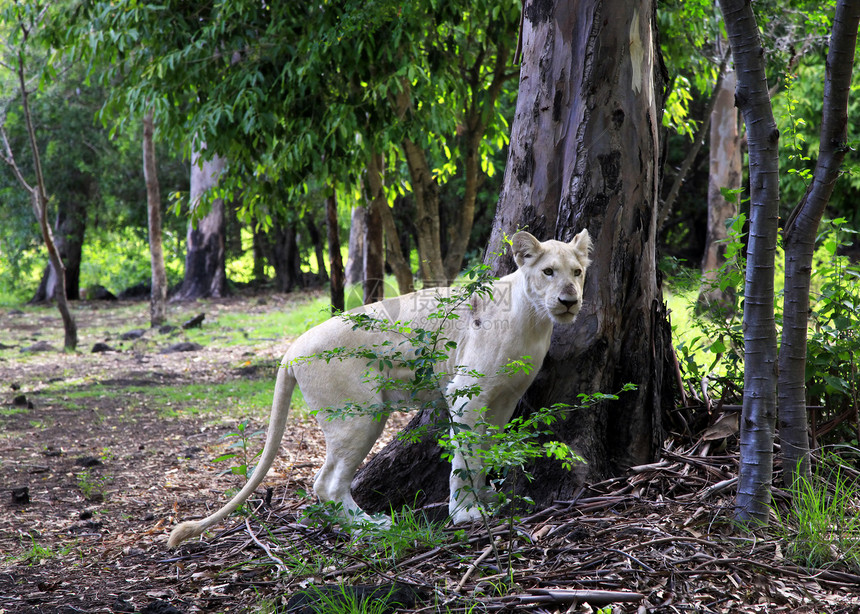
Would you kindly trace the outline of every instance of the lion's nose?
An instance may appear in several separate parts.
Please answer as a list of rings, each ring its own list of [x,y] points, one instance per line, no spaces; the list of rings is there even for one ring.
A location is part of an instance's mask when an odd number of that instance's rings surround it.
[[[565,306],[568,309],[577,304],[578,303],[578,299],[566,299],[559,297],[559,302]]]

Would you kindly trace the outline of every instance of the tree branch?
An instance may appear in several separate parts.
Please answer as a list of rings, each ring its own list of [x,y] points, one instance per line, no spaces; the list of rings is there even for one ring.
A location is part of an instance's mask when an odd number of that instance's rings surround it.
[[[34,189],[26,180],[16,163],[8,138],[7,132],[5,126],[5,117],[0,125],[0,135],[2,137],[5,153],[0,153],[0,157],[12,170],[17,179],[24,189],[30,193],[34,193]]]

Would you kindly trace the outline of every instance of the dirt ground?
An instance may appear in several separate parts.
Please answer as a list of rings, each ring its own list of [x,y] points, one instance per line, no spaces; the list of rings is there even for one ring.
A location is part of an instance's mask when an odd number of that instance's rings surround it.
[[[146,388],[195,382],[213,384],[258,378],[274,381],[274,369],[289,339],[258,339],[244,347],[213,344],[189,352],[159,353],[183,338],[181,329],[162,334],[149,330],[142,339],[120,340],[122,333],[148,327],[147,304],[83,303],[75,306],[80,333],[79,352],[64,354],[56,311],[0,309],[0,612],[78,613],[115,612],[169,613],[262,611],[261,602],[283,603],[290,592],[307,584],[308,577],[295,578],[279,563],[283,557],[242,519],[225,523],[228,534],[171,551],[164,547],[169,529],[179,520],[200,516],[225,501],[225,492],[242,484],[238,475],[226,475],[211,461],[225,450],[224,436],[235,431],[237,416],[204,413],[166,417]],[[615,612],[860,612],[860,577],[838,570],[803,570],[789,563],[775,542],[716,539],[731,493],[702,496],[705,489],[731,476],[734,459],[668,451],[661,462],[594,487],[582,497],[523,520],[516,536],[508,536],[507,548],[517,552],[518,591],[503,598],[486,598],[483,611],[592,612],[572,590],[639,591],[633,602],[616,604]],[[280,458],[267,482],[265,526],[289,542],[332,547],[344,536],[296,523],[301,489],[310,490],[311,476],[321,463],[323,445],[311,419],[291,422]],[[394,571],[377,569],[370,582],[393,578],[437,595],[411,611],[461,611],[452,595],[481,595],[480,574],[465,573],[486,548],[477,526],[468,534],[465,545],[409,554]],[[290,305],[277,297],[242,297],[174,308],[170,319],[178,324],[204,310],[209,323],[228,310],[253,315]],[[345,580],[355,571],[350,566],[316,573],[316,581]],[[90,352],[97,342],[107,343],[114,351]],[[260,417],[253,428],[262,428],[266,419]]]
[[[224,491],[237,486],[238,476],[222,476],[211,460],[226,450],[222,436],[235,431],[236,419],[211,416],[165,418],[146,395],[146,387],[261,377],[273,380],[275,366],[288,343],[286,339],[257,342],[254,348],[208,346],[195,351],[159,353],[183,339],[182,329],[161,335],[149,330],[143,339],[121,340],[122,334],[148,328],[148,304],[90,303],[75,305],[80,340],[77,354],[62,353],[62,333],[55,310],[0,311],[0,343],[10,357],[0,361],[3,412],[0,416],[0,478],[3,514],[0,518],[0,612],[104,612],[141,610],[148,604],[170,603],[184,595],[164,545],[167,531],[178,518],[198,515],[224,500]],[[285,459],[275,470],[281,472],[290,455],[302,454],[301,469],[290,468],[291,487],[305,486],[320,448],[316,431],[299,422],[287,437],[283,446]],[[280,302],[235,299],[174,307],[170,319],[180,323],[203,311],[211,321],[224,311],[243,310],[252,317],[255,310],[281,308]],[[95,389],[100,392],[79,404],[63,396]],[[116,351],[91,353],[92,346],[105,342]]]

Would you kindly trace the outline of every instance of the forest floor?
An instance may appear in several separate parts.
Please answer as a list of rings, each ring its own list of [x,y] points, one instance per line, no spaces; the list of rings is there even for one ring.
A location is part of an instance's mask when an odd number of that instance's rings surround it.
[[[291,416],[280,457],[248,515],[230,518],[217,533],[170,551],[165,546],[169,529],[179,520],[198,517],[220,506],[243,478],[228,471],[239,461],[212,461],[233,450],[242,420],[251,419],[246,434],[265,428],[275,368],[290,339],[255,334],[254,321],[295,306],[294,300],[268,294],[172,306],[171,321],[178,325],[204,311],[205,344],[176,346],[201,340],[180,327],[160,332],[148,329],[148,303],[75,303],[81,342],[77,353],[64,353],[56,311],[50,308],[0,309],[0,612],[64,613],[128,612],[157,613],[313,611],[291,594],[312,594],[315,600],[355,599],[360,605],[342,611],[450,612],[590,612],[609,605],[613,612],[860,612],[860,575],[837,565],[824,569],[807,569],[792,563],[785,542],[771,535],[741,535],[732,530],[730,519],[737,460],[733,442],[717,454],[701,444],[667,448],[658,462],[587,488],[576,498],[507,525],[502,519],[492,524],[494,550],[485,527],[432,527],[386,539],[372,536],[352,540],[338,530],[301,521],[312,479],[325,451],[315,420],[299,411]],[[400,604],[374,611],[391,588]],[[91,353],[95,343],[107,343],[111,351]],[[135,328],[146,332],[141,337],[121,339]],[[254,449],[261,445],[260,437],[250,437]],[[403,421],[388,427],[389,437]],[[316,609],[337,612],[331,604]]]

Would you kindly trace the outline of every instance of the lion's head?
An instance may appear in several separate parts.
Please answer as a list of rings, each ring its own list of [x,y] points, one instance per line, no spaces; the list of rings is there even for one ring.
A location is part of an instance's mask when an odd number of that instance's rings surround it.
[[[520,270],[524,273],[531,299],[536,309],[541,309],[556,323],[571,323],[580,311],[586,270],[590,263],[591,240],[587,230],[582,230],[569,243],[553,240],[541,242],[528,232],[522,231],[516,233],[512,239],[514,258]]]

